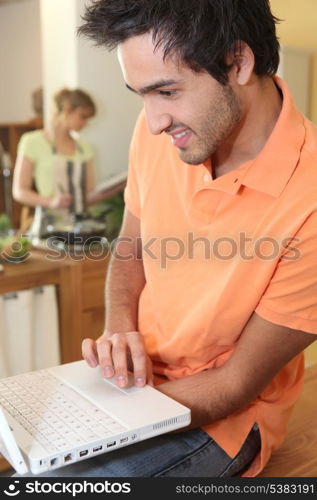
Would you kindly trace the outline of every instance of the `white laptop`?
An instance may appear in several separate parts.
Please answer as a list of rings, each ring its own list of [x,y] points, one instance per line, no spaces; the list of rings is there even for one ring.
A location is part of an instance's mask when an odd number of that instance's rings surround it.
[[[135,443],[186,426],[190,423],[190,410],[152,387],[148,385],[142,388],[134,387],[132,377],[127,388],[118,388],[114,379],[103,379],[99,367],[91,369],[84,360],[42,370],[35,371],[0,380],[0,448],[1,453],[19,474],[33,473],[37,474],[54,469]]]

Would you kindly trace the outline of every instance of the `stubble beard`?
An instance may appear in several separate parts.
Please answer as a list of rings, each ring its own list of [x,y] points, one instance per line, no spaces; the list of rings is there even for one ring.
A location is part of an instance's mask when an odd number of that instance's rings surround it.
[[[235,128],[240,123],[242,114],[238,98],[233,91],[230,85],[224,86],[220,85],[218,94],[209,105],[204,117],[201,120],[202,125],[197,132],[193,132],[195,143],[193,150],[179,149],[180,158],[184,162],[191,165],[198,165],[203,163],[213,156],[219,147],[232,133]]]

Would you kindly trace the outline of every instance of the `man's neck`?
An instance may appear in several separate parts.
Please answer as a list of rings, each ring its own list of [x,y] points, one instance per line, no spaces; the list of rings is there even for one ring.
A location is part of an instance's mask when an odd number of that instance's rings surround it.
[[[214,178],[219,177],[235,169],[256,157],[262,150],[269,138],[274,128],[280,114],[282,106],[282,100],[281,95],[272,78],[266,78],[251,86],[243,103],[243,117],[240,123],[225,143],[221,145],[213,156],[212,161]]]

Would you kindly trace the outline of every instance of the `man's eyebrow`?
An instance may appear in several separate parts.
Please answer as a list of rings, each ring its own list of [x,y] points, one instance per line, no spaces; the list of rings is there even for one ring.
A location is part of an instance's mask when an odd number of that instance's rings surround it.
[[[162,88],[180,83],[180,81],[172,80],[161,80],[152,84],[142,88],[138,91],[137,91],[131,87],[127,84],[126,85],[127,88],[133,92],[138,94],[140,95],[144,95],[160,88]]]

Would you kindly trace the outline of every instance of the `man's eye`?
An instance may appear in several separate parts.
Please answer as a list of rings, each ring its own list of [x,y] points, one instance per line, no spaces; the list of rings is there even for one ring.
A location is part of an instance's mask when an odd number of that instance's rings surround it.
[[[165,91],[161,90],[160,89],[159,94],[166,97],[170,97],[174,95],[175,95],[176,91]]]

